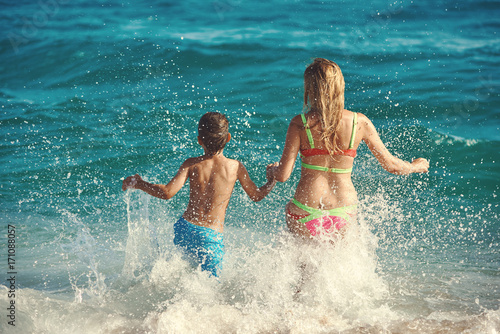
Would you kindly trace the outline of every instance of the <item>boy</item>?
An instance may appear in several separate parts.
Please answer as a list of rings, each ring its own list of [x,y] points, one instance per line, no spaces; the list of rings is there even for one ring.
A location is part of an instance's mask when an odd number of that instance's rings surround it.
[[[190,193],[188,205],[183,215],[174,225],[174,244],[180,247],[191,257],[197,260],[201,265],[202,270],[206,270],[216,277],[220,269],[224,251],[223,238],[222,234],[227,206],[235,184],[237,180],[252,200],[256,202],[262,200],[272,189],[277,182],[271,178],[270,169],[276,165],[267,165],[267,183],[259,189],[251,179],[246,169],[241,162],[227,158],[223,155],[223,149],[232,136],[228,131],[228,121],[224,114],[209,112],[201,117],[198,127],[198,143],[204,148],[204,155],[187,159],[180,167],[176,175],[165,185],[148,183],[138,175],[128,177],[123,181],[122,190],[138,189],[158,198],[167,200],[173,197],[182,187],[188,178],[190,179]]]

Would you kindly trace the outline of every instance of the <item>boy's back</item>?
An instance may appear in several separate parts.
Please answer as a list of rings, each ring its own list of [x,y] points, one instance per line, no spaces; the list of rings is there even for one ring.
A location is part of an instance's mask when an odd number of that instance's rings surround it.
[[[184,164],[188,170],[188,176],[190,180],[190,198],[183,217],[191,223],[211,228],[222,233],[225,214],[235,183],[238,177],[238,171],[240,164],[238,161],[224,157],[222,154],[212,156],[204,156],[188,159]]]

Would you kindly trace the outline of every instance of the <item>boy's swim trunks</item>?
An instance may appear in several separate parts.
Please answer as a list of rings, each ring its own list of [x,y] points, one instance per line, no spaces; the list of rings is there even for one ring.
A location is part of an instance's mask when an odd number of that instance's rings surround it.
[[[174,224],[174,244],[184,250],[189,257],[201,264],[201,269],[208,271],[214,276],[218,277],[218,273],[221,269],[224,252],[223,234],[212,229],[190,223],[182,217]]]

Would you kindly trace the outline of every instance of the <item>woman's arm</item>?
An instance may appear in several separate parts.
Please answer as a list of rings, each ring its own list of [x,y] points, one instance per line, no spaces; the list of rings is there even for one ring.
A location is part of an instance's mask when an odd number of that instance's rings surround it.
[[[277,181],[282,182],[287,181],[291,174],[300,148],[300,132],[302,121],[300,120],[300,116],[295,116],[291,121],[288,128],[284,147],[281,159],[277,168],[272,172]]]
[[[363,134],[362,140],[364,140],[370,150],[374,155],[385,170],[393,174],[400,175],[404,175],[412,173],[419,173],[428,172],[429,163],[426,159],[422,158],[415,159],[410,163],[402,160],[392,155],[388,150],[381,140],[372,122],[365,116],[361,114],[357,114],[360,116],[359,121],[361,124],[361,131]]]
[[[167,185],[157,184],[153,184],[143,180],[138,174],[131,176],[127,177],[123,182],[122,186],[122,190],[133,189],[138,189],[144,191],[150,195],[158,198],[167,200],[173,197],[182,187],[185,183],[188,178],[188,172],[189,170],[187,161],[182,164],[177,173],[171,180]]]

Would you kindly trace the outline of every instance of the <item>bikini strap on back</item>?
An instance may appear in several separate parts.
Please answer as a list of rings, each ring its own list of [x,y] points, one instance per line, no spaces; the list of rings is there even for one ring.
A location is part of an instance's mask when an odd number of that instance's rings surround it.
[[[355,135],[356,135],[357,119],[357,113],[353,113],[353,125],[351,137],[350,142],[348,149],[352,149],[354,145]]]
[[[302,113],[301,116],[305,129],[309,142],[311,148],[315,148],[314,144],[314,140],[313,139],[312,134],[306,120],[305,114]]]
[[[336,168],[332,168],[321,166],[313,165],[302,162],[301,161],[301,166],[309,169],[327,172],[337,173],[338,174],[342,174],[351,173],[353,168],[352,167],[345,169]]]

